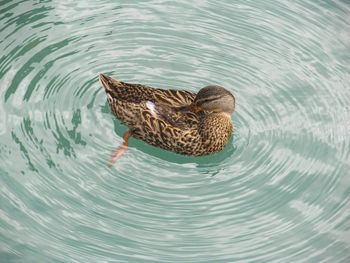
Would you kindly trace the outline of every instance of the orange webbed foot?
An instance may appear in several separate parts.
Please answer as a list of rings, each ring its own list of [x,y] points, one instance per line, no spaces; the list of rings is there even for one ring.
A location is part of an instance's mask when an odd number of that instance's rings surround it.
[[[120,146],[113,152],[108,165],[110,168],[128,149],[128,140],[132,135],[132,133],[129,129],[123,136],[124,141],[122,145]]]

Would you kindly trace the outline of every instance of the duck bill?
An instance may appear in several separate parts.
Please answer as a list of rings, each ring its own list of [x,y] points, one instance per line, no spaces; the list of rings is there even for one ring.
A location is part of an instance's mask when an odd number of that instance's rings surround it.
[[[190,112],[197,113],[201,111],[202,109],[198,106],[196,106],[193,102],[192,104],[184,106],[179,107],[178,110],[184,112]]]
[[[193,103],[189,105],[184,107],[184,110],[191,111],[189,112],[197,113],[201,111],[202,109],[198,106]]]
[[[194,104],[191,105],[191,110],[195,113],[197,113],[201,111],[202,109],[198,106]]]

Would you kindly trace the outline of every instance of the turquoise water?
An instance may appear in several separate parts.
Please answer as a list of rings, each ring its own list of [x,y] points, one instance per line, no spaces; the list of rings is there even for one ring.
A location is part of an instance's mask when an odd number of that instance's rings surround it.
[[[58,1],[15,1],[0,2],[0,199],[0,262],[350,262],[350,4],[346,1],[134,1]],[[106,96],[96,77],[100,71],[125,81],[165,88],[184,88],[195,92],[207,84],[221,84],[236,94],[237,104],[233,118],[235,129],[233,137],[223,151],[211,156],[198,158],[179,156],[131,139],[129,152],[110,169],[106,166],[111,153],[122,141],[122,134],[127,129],[114,118],[106,102]]]

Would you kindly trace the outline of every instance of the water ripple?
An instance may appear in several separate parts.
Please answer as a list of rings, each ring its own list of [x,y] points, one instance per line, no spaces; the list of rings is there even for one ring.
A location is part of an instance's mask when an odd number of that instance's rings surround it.
[[[1,163],[0,257],[8,262],[112,261],[117,262],[290,262],[349,262],[349,228],[350,198],[349,177],[350,145],[349,36],[349,5],[342,1],[315,3],[305,1],[221,2],[196,1],[196,5],[186,2],[155,1],[116,4],[106,0],[96,1],[43,1],[39,3],[24,1],[2,2],[0,10],[0,48],[2,55],[0,62],[0,154]],[[125,81],[142,83],[165,88],[185,88],[194,92],[213,82],[229,88],[237,97],[236,112],[233,117],[235,128],[234,135],[224,150],[216,155],[198,158],[180,156],[132,140],[129,152],[111,169],[106,166],[111,151],[122,142],[122,135],[126,128],[112,116],[97,78],[99,72],[105,72]]]

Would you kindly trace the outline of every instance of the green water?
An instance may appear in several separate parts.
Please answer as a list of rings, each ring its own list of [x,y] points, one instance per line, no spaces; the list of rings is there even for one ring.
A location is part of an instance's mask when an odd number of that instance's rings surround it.
[[[0,262],[271,262],[350,262],[350,6],[348,1],[228,1],[138,1],[84,0],[6,1],[0,3]],[[235,131],[226,148],[216,155],[198,158],[179,156],[132,139],[129,152],[110,169],[106,166],[111,153],[122,141],[122,135],[126,128],[115,120],[106,102],[106,96],[96,77],[100,71],[125,81],[165,88],[184,88],[194,92],[209,84],[219,84],[232,91],[237,99],[236,111],[233,115]]]

